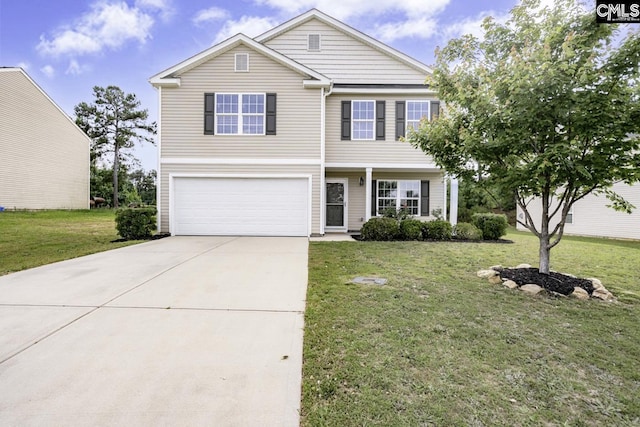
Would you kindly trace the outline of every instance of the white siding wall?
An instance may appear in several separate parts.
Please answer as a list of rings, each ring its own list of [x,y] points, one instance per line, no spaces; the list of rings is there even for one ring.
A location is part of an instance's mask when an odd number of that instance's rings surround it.
[[[237,175],[269,176],[297,174],[298,175],[312,175],[312,189],[311,200],[312,215],[311,234],[318,234],[320,231],[320,166],[263,165],[254,165],[250,164],[238,165],[207,165],[163,164],[161,168],[162,172],[159,177],[160,184],[162,189],[162,195],[159,207],[161,217],[160,232],[169,232],[169,174],[178,174]]]
[[[573,211],[573,223],[565,225],[565,234],[628,239],[640,239],[640,183],[633,186],[622,184],[615,184],[613,189],[636,207],[632,214],[618,212],[605,206],[612,203],[604,196],[598,196],[590,195],[574,204]],[[541,208],[540,199],[534,199],[529,206],[529,210],[538,228],[540,223]],[[524,216],[518,209],[518,216],[522,221]],[[523,226],[518,225],[518,229],[527,230]]]
[[[355,39],[349,35],[317,20],[313,19],[294,28],[266,42],[267,46],[333,79],[335,83],[393,83],[420,84],[424,83],[426,76],[421,72],[374,48]],[[321,34],[321,51],[307,51],[307,40],[308,34]]]
[[[365,162],[411,164],[433,164],[433,160],[422,151],[413,147],[407,142],[395,140],[396,128],[395,106],[396,101],[404,101],[414,99],[430,99],[424,96],[390,95],[332,95],[327,99],[326,116],[326,159],[327,163],[336,162]],[[385,140],[355,141],[341,140],[341,102],[355,100],[385,100]]]
[[[356,172],[348,172],[332,171],[327,173],[327,178],[348,178],[348,230],[360,230],[365,221],[366,215],[366,187],[359,185],[360,177],[365,177],[365,172],[360,173]],[[374,170],[371,177],[375,180],[430,180],[430,210],[441,209],[444,214],[444,177],[443,173],[430,173],[404,172],[400,171],[396,172],[377,172]],[[419,219],[426,220],[436,219],[430,213],[419,218]],[[371,190],[375,193],[375,187]]]
[[[0,70],[0,205],[7,209],[87,209],[89,201],[89,156],[90,142],[83,132],[72,123],[67,116],[52,103],[20,70]]]
[[[183,74],[180,88],[163,88],[161,116],[162,132],[161,157],[212,158],[320,158],[320,124],[321,99],[319,90],[304,89],[302,83],[305,77],[246,47],[237,47]],[[204,96],[206,92],[255,93],[277,93],[277,135],[259,136],[234,136],[204,135],[203,117],[204,113]],[[250,72],[234,72],[235,53],[250,53]]]

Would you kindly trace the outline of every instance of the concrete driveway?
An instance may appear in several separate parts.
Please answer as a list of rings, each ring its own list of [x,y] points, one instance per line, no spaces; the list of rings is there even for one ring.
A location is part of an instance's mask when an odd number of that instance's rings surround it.
[[[0,277],[0,426],[46,425],[251,426],[295,426],[299,425],[303,324],[307,278],[307,238],[172,237],[41,267]]]

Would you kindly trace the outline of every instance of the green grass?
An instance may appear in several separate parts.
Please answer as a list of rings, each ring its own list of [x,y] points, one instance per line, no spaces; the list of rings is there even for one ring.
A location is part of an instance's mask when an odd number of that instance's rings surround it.
[[[119,237],[115,228],[115,214],[113,210],[96,209],[80,211],[10,211],[0,212],[0,275],[76,257],[138,243],[140,241],[115,242]]]
[[[618,298],[618,302],[582,301],[561,297],[533,296],[494,285],[476,277],[476,271],[497,264],[512,266],[525,262],[537,266],[537,239],[529,234],[509,232],[514,244],[470,243],[376,242],[311,243],[304,348],[302,426],[640,426],[640,243],[566,237],[551,253],[552,269],[585,277],[598,277]],[[363,274],[390,279],[385,287],[349,284],[350,279]]]

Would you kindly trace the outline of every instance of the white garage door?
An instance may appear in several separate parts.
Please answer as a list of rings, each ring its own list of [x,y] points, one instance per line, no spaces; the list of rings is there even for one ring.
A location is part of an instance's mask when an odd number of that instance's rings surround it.
[[[173,202],[173,233],[177,235],[244,235],[267,236],[308,236],[309,207],[308,180],[303,178],[288,179],[284,178],[200,178],[176,177],[174,181]]]

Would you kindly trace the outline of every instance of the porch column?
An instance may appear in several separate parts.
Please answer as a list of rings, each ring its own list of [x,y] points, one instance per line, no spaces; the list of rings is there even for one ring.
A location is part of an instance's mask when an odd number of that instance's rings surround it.
[[[369,220],[371,217],[372,205],[371,207],[372,189],[372,168],[366,168],[365,191],[365,222]]]
[[[458,204],[458,180],[455,178],[451,178],[450,183],[450,203],[449,222],[453,225],[457,224]]]

